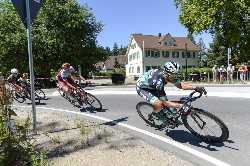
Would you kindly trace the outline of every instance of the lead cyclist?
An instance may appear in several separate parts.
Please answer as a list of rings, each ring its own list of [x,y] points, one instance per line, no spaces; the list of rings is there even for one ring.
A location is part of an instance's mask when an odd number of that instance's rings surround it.
[[[73,76],[76,72],[74,68],[68,63],[63,63],[60,70],[59,71],[56,77],[56,79],[58,82],[59,86],[68,97],[72,94],[72,90],[79,88],[79,86],[74,80],[74,76]],[[82,80],[85,80],[85,78],[80,75],[79,75]]]
[[[189,83],[181,82],[179,75],[180,68],[179,64],[173,61],[169,61],[164,64],[164,69],[162,70],[156,69],[152,69],[140,76],[137,82],[136,86],[136,90],[139,96],[143,97],[146,100],[153,105],[154,109],[154,110],[151,115],[163,121],[165,121],[167,117],[162,115],[164,115],[165,114],[163,108],[162,110],[163,107],[174,108],[178,109],[183,108],[183,104],[178,103],[176,102],[168,101],[164,88],[167,83],[171,83],[175,85],[177,88],[185,90],[194,90],[201,93],[205,91],[205,87],[194,87],[190,84]]]

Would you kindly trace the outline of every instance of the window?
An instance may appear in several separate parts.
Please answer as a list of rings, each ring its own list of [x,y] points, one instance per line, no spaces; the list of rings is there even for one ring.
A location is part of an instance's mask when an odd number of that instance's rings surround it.
[[[172,58],[175,58],[175,52],[172,52]]]
[[[129,61],[133,60],[132,59],[132,55],[129,55]]]
[[[140,67],[138,65],[137,69],[137,73],[140,73]]]
[[[187,58],[190,58],[191,57],[190,52],[187,52]]]
[[[155,53],[154,56],[156,58],[160,57],[160,52],[158,51],[153,52]]]
[[[185,58],[185,52],[182,52],[182,58]]]
[[[129,73],[131,73],[131,67],[129,67]]]
[[[179,58],[179,52],[176,52],[176,58]]]
[[[132,73],[134,73],[134,67],[132,67]]]
[[[145,51],[146,57],[150,57],[150,50],[147,50]]]
[[[166,58],[170,57],[169,56],[169,52],[167,51],[162,51],[162,56]]]
[[[196,58],[196,55],[194,51],[193,54],[193,58]]]
[[[151,57],[154,57],[154,52],[155,51],[151,50]]]

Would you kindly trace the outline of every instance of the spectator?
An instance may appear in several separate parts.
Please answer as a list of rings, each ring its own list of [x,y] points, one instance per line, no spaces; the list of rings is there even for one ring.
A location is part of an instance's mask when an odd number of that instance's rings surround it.
[[[247,65],[244,65],[244,70],[243,79],[246,84],[246,80],[248,71]]]
[[[230,63],[229,66],[227,68],[227,76],[228,82],[229,84],[233,83],[233,79],[234,65],[233,67]]]
[[[222,83],[223,84],[226,79],[226,74],[227,72],[224,66],[225,65],[222,65],[219,70],[220,78],[220,83]]]
[[[245,76],[246,72],[245,65],[242,64],[239,68],[239,71],[238,69],[240,76],[240,80],[242,84],[243,84],[247,83],[245,81]]]
[[[1,71],[0,74],[0,84],[3,84],[4,81],[4,77]]]
[[[218,74],[218,70],[217,65],[214,65],[213,69],[212,67],[213,78],[213,82],[216,82],[217,80]]]

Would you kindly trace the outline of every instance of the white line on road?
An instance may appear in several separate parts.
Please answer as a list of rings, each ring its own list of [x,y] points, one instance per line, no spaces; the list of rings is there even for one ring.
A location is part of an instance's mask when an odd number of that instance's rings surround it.
[[[124,127],[129,129],[146,135],[159,140],[166,143],[176,147],[193,155],[209,162],[215,165],[220,166],[230,166],[230,164],[226,163],[215,158],[204,153],[200,152],[182,144],[177,142],[158,135],[142,129],[126,124],[118,122],[117,125]],[[72,111],[68,110],[54,108],[44,107],[35,107],[38,109],[52,110],[55,111],[64,112],[81,115],[104,121],[107,122],[112,122],[113,120],[85,113]],[[26,108],[31,106],[16,106],[18,107],[22,107]]]

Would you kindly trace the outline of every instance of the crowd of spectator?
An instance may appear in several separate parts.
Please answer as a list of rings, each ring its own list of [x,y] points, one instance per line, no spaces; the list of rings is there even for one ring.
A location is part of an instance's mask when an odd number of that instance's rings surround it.
[[[234,83],[233,82],[233,77],[235,72],[237,72],[235,68],[235,67],[230,64],[229,65],[226,69],[223,65],[219,67],[216,64],[212,69],[212,76],[213,82],[218,82],[223,84],[223,83],[227,81],[230,84]],[[248,69],[246,65],[243,64],[239,66],[237,77],[238,79],[238,75],[239,73],[240,82],[243,84],[247,83],[246,82],[248,71]]]

